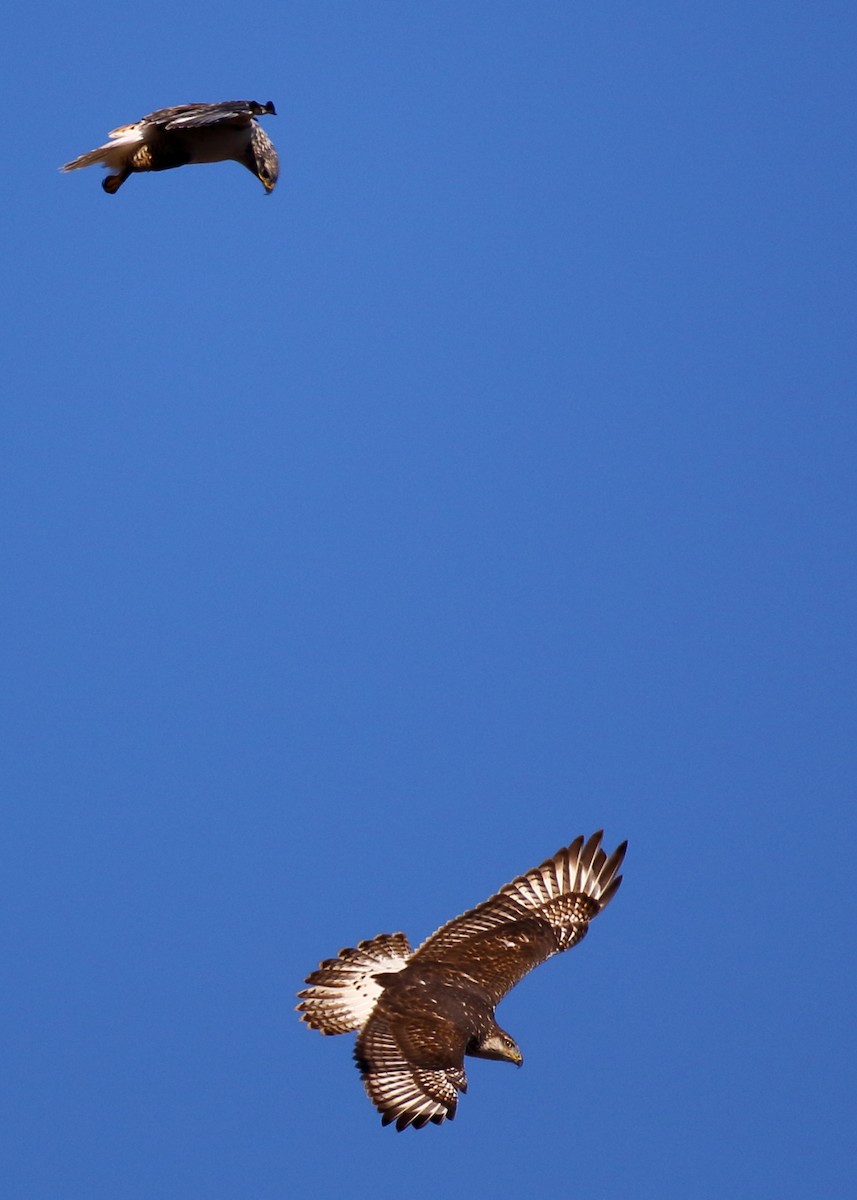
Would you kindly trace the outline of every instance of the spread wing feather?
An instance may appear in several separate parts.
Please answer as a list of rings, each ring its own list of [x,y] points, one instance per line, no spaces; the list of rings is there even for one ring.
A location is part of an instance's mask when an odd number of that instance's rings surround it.
[[[381,1113],[383,1126],[394,1122],[399,1132],[411,1124],[417,1129],[430,1122],[436,1124],[454,1118],[459,1094],[466,1091],[467,1084],[464,1066],[423,1066],[406,1058],[386,1016],[377,1011],[367,1023],[356,1044],[355,1057],[367,1095]],[[464,1048],[463,1044],[454,1052],[459,1062],[463,1059]]]
[[[601,847],[601,830],[584,843],[582,836],[538,866],[504,886],[491,898],[437,930],[414,952],[413,960],[430,960],[457,967],[486,989],[496,1004],[524,975],[553,954],[569,948],[584,938],[590,921],[608,904],[622,881],[618,871],[625,854],[626,842],[619,846],[609,858]]]

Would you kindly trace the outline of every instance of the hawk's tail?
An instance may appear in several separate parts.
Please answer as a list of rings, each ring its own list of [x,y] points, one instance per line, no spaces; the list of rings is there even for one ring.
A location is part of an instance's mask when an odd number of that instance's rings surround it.
[[[376,977],[383,973],[400,971],[407,963],[412,952],[409,943],[403,932],[391,935],[383,934],[372,939],[360,942],[356,948],[341,949],[337,958],[325,960],[305,980],[311,986],[298,994],[301,1002],[297,1007],[303,1021],[324,1034],[339,1034],[362,1028],[372,1011],[383,988]]]
[[[139,125],[127,125],[111,131],[109,142],[68,162],[61,167],[62,171],[67,172],[100,163],[109,168],[123,168],[129,155],[129,149],[141,142],[142,136]]]
[[[105,145],[80,156],[62,166],[60,170],[67,172],[99,163],[103,163],[107,166],[107,152],[114,148],[109,145]]]

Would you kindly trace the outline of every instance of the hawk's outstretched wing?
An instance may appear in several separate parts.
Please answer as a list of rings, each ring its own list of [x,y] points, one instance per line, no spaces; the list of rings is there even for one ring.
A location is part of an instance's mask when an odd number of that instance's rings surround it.
[[[582,836],[537,867],[507,884],[492,897],[441,927],[416,949],[411,961],[429,960],[458,968],[480,984],[495,1004],[532,969],[552,955],[571,947],[584,938],[590,921],[610,902],[622,880],[618,873],[628,845],[624,841],[609,858],[599,845],[604,832],[598,831],[584,844]]]
[[[459,1093],[466,1092],[467,1084],[463,1061],[467,1039],[463,1031],[457,1031],[446,1021],[426,1013],[407,1021],[398,1021],[394,1032],[387,1014],[379,1010],[370,1018],[356,1043],[355,1057],[368,1096],[382,1114],[383,1126],[395,1122],[399,1132],[411,1124],[417,1129],[430,1122],[437,1124],[454,1117]]]

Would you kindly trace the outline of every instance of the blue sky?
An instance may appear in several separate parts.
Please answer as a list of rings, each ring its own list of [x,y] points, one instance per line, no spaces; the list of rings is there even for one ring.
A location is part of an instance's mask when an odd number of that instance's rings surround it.
[[[9,1197],[111,1200],[182,1198],[517,1196],[549,1191],[603,1197],[847,1197],[853,1184],[855,835],[855,14],[847,4],[346,3],[169,6],[24,10],[10,35],[4,180],[5,399],[2,410],[4,725],[2,1173]],[[404,929],[414,942],[577,836],[604,826],[607,842],[630,841],[623,888],[583,946],[535,971],[497,1014],[523,1048],[525,1068],[476,1061],[455,1123],[400,1135],[381,1127],[351,1063],[351,1038],[320,1039],[293,1014],[294,994],[317,961],[378,932]],[[240,96],[273,101],[282,179],[273,197],[235,164],[138,177],[108,198],[97,169],[61,176],[56,167],[154,107]]]

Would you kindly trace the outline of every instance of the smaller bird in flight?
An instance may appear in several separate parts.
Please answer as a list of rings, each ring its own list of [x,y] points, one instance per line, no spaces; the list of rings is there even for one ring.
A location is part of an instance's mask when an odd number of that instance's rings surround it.
[[[494,1007],[532,968],[583,940],[590,922],[612,899],[623,879],[618,873],[628,844],[624,841],[609,857],[601,847],[601,831],[584,842],[582,835],[534,869],[508,883],[489,899],[443,926],[413,951],[404,933],[382,934],[323,962],[306,980],[310,986],[299,993],[302,1020],[325,1035],[358,1031],[355,1056],[368,1096],[382,1115],[383,1126],[394,1122],[398,1131],[454,1118],[459,1094],[467,1090],[464,1055],[522,1063],[522,1053],[512,1037],[495,1022]]]
[[[276,115],[274,104],[241,100],[216,103],[185,104],[154,111],[135,123],[111,130],[109,142],[65,164],[61,169],[67,172],[98,163],[115,171],[102,181],[102,187],[108,194],[115,194],[132,173],[165,170],[191,164],[227,161],[238,161],[260,179],[268,195],[274,190],[279,174],[278,156],[272,142],[255,118],[261,115]]]

